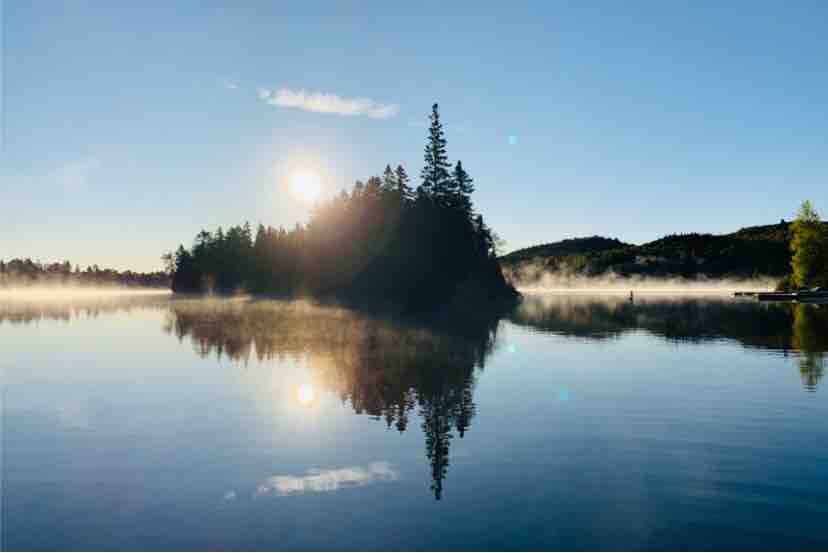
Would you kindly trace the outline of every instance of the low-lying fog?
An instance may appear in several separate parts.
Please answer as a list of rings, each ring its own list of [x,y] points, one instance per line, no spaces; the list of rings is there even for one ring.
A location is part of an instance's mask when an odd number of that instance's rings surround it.
[[[748,279],[717,279],[702,277],[691,278],[673,277],[662,278],[636,275],[630,276],[621,276],[613,273],[594,277],[585,277],[581,275],[546,272],[531,274],[530,278],[518,279],[511,279],[514,286],[523,293],[630,293],[694,293],[727,294],[739,291],[772,291],[779,279],[770,277],[760,277]]]

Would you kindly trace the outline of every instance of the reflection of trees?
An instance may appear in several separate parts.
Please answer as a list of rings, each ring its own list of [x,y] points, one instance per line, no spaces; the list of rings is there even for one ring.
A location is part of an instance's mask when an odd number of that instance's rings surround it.
[[[106,294],[101,296],[73,297],[71,291],[67,291],[66,295],[53,298],[34,296],[0,300],[0,324],[30,324],[48,320],[68,322],[75,319],[86,318],[94,319],[103,314],[110,314],[122,312],[130,312],[135,309],[158,308],[168,302],[169,294],[163,291],[156,293],[140,293]]]
[[[793,350],[799,354],[803,382],[806,388],[813,390],[824,372],[825,353],[828,349],[828,306],[822,305],[782,303],[760,303],[752,301],[735,301],[728,298],[692,298],[640,297],[633,303],[622,297],[546,295],[527,297],[510,318],[514,323],[545,332],[590,339],[605,339],[617,336],[629,331],[644,330],[669,340],[692,342],[722,339],[731,339],[749,347],[786,351]]]
[[[429,326],[398,320],[389,320],[332,307],[322,307],[305,302],[227,300],[207,301],[174,301],[166,328],[181,339],[189,335],[199,356],[225,355],[235,360],[247,360],[253,355],[260,360],[304,357],[319,382],[350,404],[356,413],[367,414],[402,432],[408,428],[410,414],[416,409],[420,419],[432,472],[432,489],[436,499],[440,499],[449,462],[449,446],[456,433],[462,438],[475,414],[473,395],[476,367],[481,367],[494,342],[497,317],[474,322],[463,320],[462,334],[448,322]]]
[[[806,389],[814,391],[817,385],[824,374],[825,354],[826,349],[825,344],[828,337],[828,317],[826,317],[826,310],[814,305],[799,304],[794,306],[793,341],[793,347],[799,351],[801,355],[799,359],[802,382]]]

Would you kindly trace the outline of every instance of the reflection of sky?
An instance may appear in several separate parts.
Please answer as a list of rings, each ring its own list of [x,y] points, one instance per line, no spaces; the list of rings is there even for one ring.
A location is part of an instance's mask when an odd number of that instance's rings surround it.
[[[387,462],[373,462],[366,467],[356,466],[327,470],[309,469],[304,476],[286,475],[276,475],[269,478],[258,486],[256,492],[256,496],[272,494],[283,496],[307,493],[317,493],[337,491],[342,488],[363,486],[380,481],[393,481],[399,478],[398,474]]]
[[[431,473],[417,407],[403,435],[371,417],[355,415],[353,407],[326,388],[307,355],[237,363],[196,355],[190,342],[162,332],[163,311],[137,310],[97,317],[4,326],[0,331],[5,368],[3,488],[5,545],[10,549],[337,549],[476,549],[675,548],[679,545],[727,549],[723,536],[755,546],[770,519],[790,547],[826,544],[814,529],[828,516],[824,503],[828,405],[824,380],[813,393],[803,393],[797,356],[786,359],[765,350],[746,350],[733,342],[673,343],[646,333],[630,333],[608,342],[575,340],[504,322],[497,335],[503,346],[490,355],[473,391],[477,412],[465,437],[452,439],[443,497],[438,504],[429,489]],[[316,388],[314,409],[298,406],[296,392],[303,383]],[[688,536],[682,533],[691,524],[703,530]]]

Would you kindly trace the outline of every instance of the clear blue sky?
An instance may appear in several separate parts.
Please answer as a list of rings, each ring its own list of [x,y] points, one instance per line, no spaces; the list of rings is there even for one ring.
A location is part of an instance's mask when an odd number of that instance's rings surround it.
[[[325,190],[333,191],[399,162],[419,176],[427,113],[434,100],[440,103],[452,160],[461,159],[477,184],[476,204],[511,249],[567,237],[600,234],[640,243],[670,232],[724,232],[792,217],[802,199],[810,198],[825,217],[828,206],[828,2],[467,2],[204,2],[37,2],[3,1],[3,138],[0,174],[0,258],[23,256],[145,270],[160,267],[159,255],[181,243],[189,244],[198,229],[244,222],[291,226],[307,218],[308,206],[285,190],[285,174],[310,167],[323,177]],[[321,102],[327,110],[362,112],[354,115],[308,111]],[[278,99],[280,89],[289,89],[293,99]],[[333,94],[314,103],[313,93]]]

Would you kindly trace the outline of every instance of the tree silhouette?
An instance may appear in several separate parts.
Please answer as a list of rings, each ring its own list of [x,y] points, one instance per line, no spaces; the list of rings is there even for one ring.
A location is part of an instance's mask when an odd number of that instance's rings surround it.
[[[474,190],[473,180],[462,166],[462,162],[458,160],[452,172],[451,178],[453,185],[453,196],[451,204],[454,208],[458,209],[470,218],[473,208],[471,196]]]
[[[14,258],[7,261],[0,259],[0,288],[9,287],[46,286],[87,286],[104,287],[108,286],[166,288],[170,285],[171,270],[175,268],[175,254],[169,252],[160,257],[165,265],[165,270],[146,273],[134,272],[129,270],[121,271],[110,268],[102,268],[97,265],[89,266],[83,271],[78,264],[74,266],[69,260],[47,263],[29,259]]]
[[[452,185],[449,173],[450,166],[447,155],[444,133],[438,110],[438,104],[434,103],[432,107],[432,111],[429,117],[430,123],[428,136],[424,154],[424,166],[421,172],[421,178],[422,182],[418,190],[420,197],[431,199],[440,205],[445,205],[450,195],[450,190]]]
[[[395,170],[395,180],[397,187],[398,196],[403,202],[408,203],[412,202],[414,199],[414,195],[409,183],[409,178],[403,166],[399,164]]]
[[[471,299],[499,302],[513,300],[517,294],[503,276],[498,260],[493,235],[480,216],[471,218],[473,183],[460,162],[455,167],[453,177],[449,173],[445,141],[436,103],[432,113],[422,184],[416,197],[411,193],[405,169],[400,165],[393,171],[389,163],[381,174],[355,183],[350,193],[345,191],[316,206],[307,225],[298,225],[289,232],[259,225],[254,239],[249,223],[224,230],[220,227],[213,233],[203,230],[197,234],[188,256],[178,255],[172,286],[175,292],[233,292],[241,290],[267,293],[322,296],[373,304],[382,303],[407,310],[448,309],[470,304]]]

